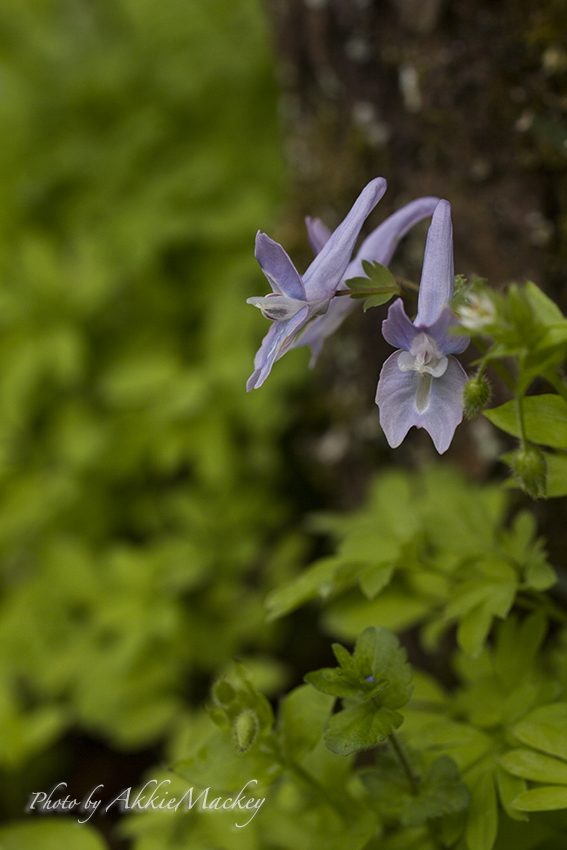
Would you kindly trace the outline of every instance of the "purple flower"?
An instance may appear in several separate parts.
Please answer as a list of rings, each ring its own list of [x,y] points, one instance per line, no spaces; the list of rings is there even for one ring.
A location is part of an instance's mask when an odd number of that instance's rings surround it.
[[[399,349],[387,359],[382,368],[375,399],[380,409],[380,423],[390,446],[397,447],[402,442],[411,426],[427,429],[438,452],[445,453],[463,414],[463,389],[467,379],[466,373],[452,354],[464,352],[469,342],[469,338],[450,334],[449,330],[458,324],[448,304],[452,298],[454,277],[451,215],[449,202],[441,199],[435,209],[427,238],[418,303],[418,314],[413,324],[407,316],[401,300],[395,300],[382,327],[384,338]]]
[[[260,309],[265,317],[273,322],[255,357],[254,371],[247,383],[247,390],[261,387],[269,374],[274,362],[282,356],[292,345],[297,336],[311,318],[326,312],[347,268],[356,241],[364,221],[386,190],[386,181],[382,178],[376,178],[367,185],[344,220],[327,240],[305,273],[302,279],[282,246],[261,232],[257,233],[255,255],[272,289],[272,293],[264,297],[253,297],[246,300]]]
[[[399,242],[413,225],[432,214],[439,200],[435,197],[422,197],[408,204],[390,216],[369,235],[363,242],[355,257],[349,264],[337,290],[348,289],[344,281],[357,276],[365,276],[361,260],[375,261],[383,265],[389,264]],[[310,366],[314,367],[326,337],[333,333],[340,325],[349,313],[356,309],[360,302],[344,296],[332,300],[326,313],[313,319],[300,336],[292,344],[292,348],[308,344],[312,350]],[[327,227],[318,219],[307,218],[306,222],[310,241],[315,253],[321,251],[331,234]]]

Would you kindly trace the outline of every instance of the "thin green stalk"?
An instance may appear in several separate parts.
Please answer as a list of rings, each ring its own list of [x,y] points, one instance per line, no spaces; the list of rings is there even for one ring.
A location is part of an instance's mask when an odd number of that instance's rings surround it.
[[[501,377],[504,382],[509,389],[514,392],[516,382],[511,374],[501,362],[497,360],[491,360],[483,359],[481,362],[481,368],[485,368],[489,363],[497,374]],[[482,355],[486,355],[489,350],[488,345],[479,339],[475,339],[474,343]]]
[[[335,291],[335,297],[346,296],[369,296],[378,294],[399,293],[399,287],[386,287],[370,289],[354,290],[356,289],[342,290]]]
[[[413,795],[417,795],[419,788],[419,778],[414,773],[408,759],[401,746],[394,732],[391,732],[388,738],[394,750],[404,772],[407,778]]]
[[[407,279],[399,277],[395,277],[396,282],[403,288],[410,289],[414,290],[415,292],[419,292],[419,285]]]
[[[523,449],[525,450],[528,444],[525,426],[524,410],[523,405],[523,395],[516,391],[514,400],[521,444]]]
[[[325,787],[314,777],[300,765],[294,762],[285,761],[283,766],[293,775],[297,778],[299,782],[309,789],[312,792],[324,803],[332,809],[343,821],[347,821],[348,817],[342,806],[342,801],[334,799]]]

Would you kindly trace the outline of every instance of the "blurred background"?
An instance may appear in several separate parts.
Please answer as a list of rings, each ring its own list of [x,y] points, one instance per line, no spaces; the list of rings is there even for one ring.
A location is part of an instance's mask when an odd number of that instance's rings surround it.
[[[447,197],[453,205],[457,272],[483,275],[495,286],[531,277],[565,307],[567,260],[567,12],[561,0],[161,0],[5,0],[0,7],[0,813],[5,823],[21,820],[30,794],[64,780],[78,799],[102,782],[109,797],[138,782],[148,769],[182,748],[212,680],[238,655],[260,688],[273,695],[296,683],[328,651],[307,610],[275,626],[265,624],[264,597],[325,547],[304,521],[311,510],[349,509],[361,503],[370,474],[391,459],[372,398],[385,349],[379,341],[383,310],[354,316],[325,349],[316,373],[309,373],[307,351],[290,352],[259,391],[243,389],[267,323],[244,299],[267,288],[252,254],[258,228],[282,242],[301,271],[311,262],[302,216],[317,215],[336,227],[368,179],[385,175],[390,187],[366,228],[420,194]],[[477,479],[490,475],[501,448],[483,422],[459,431],[449,457]],[[396,261],[406,276],[419,279],[427,222],[406,239]],[[164,848],[127,834],[110,817],[96,822],[110,848]],[[395,456],[395,462],[415,466],[434,456],[428,436],[420,431]]]

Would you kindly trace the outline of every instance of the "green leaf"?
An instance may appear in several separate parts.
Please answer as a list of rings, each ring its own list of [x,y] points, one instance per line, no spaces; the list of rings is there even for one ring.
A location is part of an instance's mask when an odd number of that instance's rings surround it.
[[[547,619],[543,613],[539,611],[525,617],[520,623],[515,615],[511,615],[499,626],[496,642],[496,649],[493,656],[493,665],[495,671],[509,692],[513,691],[517,685],[525,679],[525,671],[532,665],[545,637],[548,628]]]
[[[349,289],[356,291],[356,290],[360,290],[375,289],[376,285],[373,281],[366,277],[355,277],[345,281],[345,283]],[[357,296],[360,297],[365,297],[363,296]]]
[[[520,794],[512,801],[511,805],[520,811],[528,812],[557,810],[567,808],[567,788],[562,786],[552,786],[543,786],[526,791]]]
[[[293,690],[284,700],[280,713],[280,729],[283,737],[286,754],[294,760],[301,760],[306,753],[314,749],[321,738],[332,708],[334,700],[330,697],[306,685],[301,685]]]
[[[551,325],[565,321],[560,309],[555,302],[546,295],[536,284],[531,281],[527,281],[525,285],[525,293],[532,308],[538,319],[545,325]]]
[[[549,724],[565,728],[567,724],[567,702],[554,702],[546,705],[541,705],[533,709],[523,718],[523,722],[527,721],[540,724]]]
[[[276,590],[269,595],[266,601],[268,612],[268,621],[272,621],[286,614],[318,596],[325,598],[338,588],[349,584],[354,580],[357,570],[356,565],[345,564],[342,558],[335,557],[323,558],[305,571],[296,579],[283,587]]]
[[[527,815],[512,807],[512,802],[517,796],[525,791],[527,787],[526,781],[519,777],[512,775],[499,766],[497,766],[496,775],[497,786],[501,803],[507,814],[512,820],[521,821],[528,821]]]
[[[483,647],[490,630],[493,618],[492,612],[484,605],[478,605],[466,613],[462,618],[458,626],[457,637],[460,646],[466,652],[474,658],[478,657]]]
[[[334,642],[332,649],[336,659],[342,669],[346,672],[354,672],[355,668],[353,659],[350,653],[340,644]]]
[[[523,401],[524,415],[527,436],[530,441],[555,448],[567,448],[567,404],[561,396],[553,394],[526,396]],[[509,401],[499,407],[486,411],[484,415],[495,425],[507,433],[520,437],[514,401]]]
[[[514,749],[502,756],[500,761],[505,770],[515,776],[534,781],[567,784],[567,763],[535,751],[526,749]]]
[[[372,676],[374,683],[382,685],[379,698],[382,705],[397,709],[407,704],[412,692],[411,680],[412,674],[411,666],[407,663],[407,655],[405,649],[401,647],[397,638],[394,634],[383,628],[369,627],[363,631],[356,642],[353,659],[363,677]]]
[[[0,828],[0,846],[1,850],[59,850],[106,850],[106,846],[103,840],[97,832],[89,826],[78,824],[73,818],[43,818],[39,821],[16,823]]]
[[[434,818],[442,815],[456,813],[466,808],[470,802],[470,794],[467,787],[462,781],[456,763],[448,756],[441,756],[434,761],[419,783],[419,790],[417,796],[410,802],[402,816],[402,824],[409,826],[422,823],[428,818]]]
[[[371,262],[363,259],[362,262],[363,269],[367,276],[374,284],[376,288],[381,287],[396,287],[396,282],[394,277],[388,268],[381,264],[375,261]]]
[[[402,716],[389,708],[376,706],[373,701],[368,701],[360,705],[345,709],[331,717],[325,737],[326,744],[331,751],[341,755],[348,755],[374,747],[402,724],[403,720]]]
[[[412,754],[410,760],[419,780],[417,793],[412,792],[407,777],[391,754],[380,754],[376,768],[363,772],[360,777],[370,796],[377,802],[379,810],[388,818],[395,817],[405,826],[415,826],[423,823],[428,819],[458,812],[467,807],[470,801],[470,795],[466,785],[462,782],[455,762],[448,756],[441,756],[427,767],[421,767],[419,754]]]
[[[559,497],[567,495],[567,454],[556,454],[546,453],[547,471],[547,497]]]
[[[482,775],[471,791],[471,804],[469,810],[465,834],[469,850],[492,850],[498,830],[498,811],[496,793],[492,773],[488,771]]]
[[[517,582],[488,582],[485,578],[484,582],[476,582],[477,587],[472,588],[468,601],[472,601],[483,589],[484,601],[468,610],[460,621],[457,634],[459,643],[463,649],[473,657],[478,656],[489,633],[494,616],[506,617],[513,603],[517,589]],[[447,616],[452,615],[458,608],[459,599],[455,604],[450,604],[447,608]],[[467,602],[467,597],[464,593],[460,601]]]
[[[386,292],[388,293],[374,294],[365,300],[363,307],[364,312],[373,307],[380,306],[392,299],[398,292]]]
[[[513,729],[514,735],[522,742],[534,748],[563,759],[567,760],[567,732],[550,724],[538,723],[528,721],[524,721],[517,724]]]
[[[325,668],[319,670],[310,672],[304,677],[306,682],[313,686],[319,691],[325,694],[337,697],[355,697],[360,693],[361,685],[348,679],[341,670],[334,668]]]
[[[414,625],[428,615],[431,609],[430,604],[427,600],[419,599],[409,592],[388,587],[373,600],[348,597],[338,600],[327,608],[323,618],[325,630],[346,640],[354,640],[361,630],[370,623],[379,622],[386,627],[398,631]]]
[[[378,566],[372,564],[360,572],[359,579],[359,584],[361,589],[367,598],[373,599],[390,583],[394,570],[394,565]]]
[[[190,783],[200,788],[212,787],[217,791],[233,791],[239,788],[252,777],[258,780],[259,784],[268,785],[281,773],[281,765],[274,755],[255,746],[245,753],[238,753],[231,735],[223,730],[217,730],[204,743],[200,742],[190,756],[174,765],[174,770]]]

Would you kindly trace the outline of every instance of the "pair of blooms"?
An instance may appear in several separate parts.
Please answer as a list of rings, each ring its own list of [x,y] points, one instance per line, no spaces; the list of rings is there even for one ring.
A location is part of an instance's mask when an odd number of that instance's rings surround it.
[[[413,322],[407,316],[401,298],[392,303],[382,327],[384,338],[397,349],[383,364],[376,394],[381,426],[391,447],[398,447],[412,426],[427,429],[439,454],[447,450],[463,414],[463,390],[468,376],[453,355],[464,351],[468,344],[468,338],[450,333],[458,323],[450,307],[454,279],[450,202],[431,197],[417,199],[390,216],[363,241],[355,257],[351,260],[354,246],[365,220],[386,191],[386,180],[377,177],[367,185],[344,220],[332,234],[319,219],[307,219],[308,234],[316,257],[301,278],[284,249],[264,233],[257,233],[255,255],[272,289],[270,295],[246,299],[273,322],[256,355],[254,372],[247,383],[247,390],[260,387],[268,376],[274,363],[289,349],[303,345],[311,346],[313,366],[326,338],[357,304],[348,297],[335,297],[338,290],[346,289],[345,280],[363,275],[362,259],[388,265],[399,241],[415,223],[432,214],[425,251],[416,318]]]

